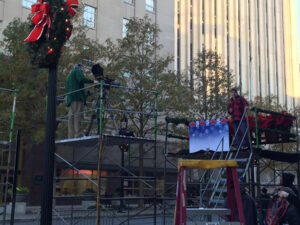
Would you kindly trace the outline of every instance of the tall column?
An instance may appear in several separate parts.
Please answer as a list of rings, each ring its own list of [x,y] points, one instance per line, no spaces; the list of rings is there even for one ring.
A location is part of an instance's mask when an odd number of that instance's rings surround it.
[[[43,172],[42,200],[41,208],[41,212],[40,225],[52,225],[52,211],[53,189],[54,165],[55,141],[56,117],[56,96],[57,74],[57,64],[55,64],[50,66],[49,70],[48,81],[48,93],[47,110],[46,133],[46,147],[44,155]]]

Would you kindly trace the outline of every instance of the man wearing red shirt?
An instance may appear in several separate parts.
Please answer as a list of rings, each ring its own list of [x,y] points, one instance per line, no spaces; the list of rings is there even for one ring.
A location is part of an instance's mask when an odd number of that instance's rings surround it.
[[[238,96],[237,89],[233,88],[232,90],[231,88],[231,98],[228,104],[228,112],[230,115],[233,122],[233,126],[236,134],[240,122],[244,113],[244,111],[248,109],[248,104],[244,97],[239,95]],[[236,142],[239,147],[241,143],[241,138],[245,135],[242,145],[245,146],[249,146],[248,139],[247,135],[245,134],[246,130],[246,119],[245,115],[240,125],[238,134],[236,136]]]

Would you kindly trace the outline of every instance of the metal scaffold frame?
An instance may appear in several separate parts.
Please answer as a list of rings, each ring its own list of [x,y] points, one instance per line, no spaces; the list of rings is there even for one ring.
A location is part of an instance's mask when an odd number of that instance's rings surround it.
[[[168,163],[177,168],[176,164],[171,162],[169,158],[177,157],[178,158],[195,159],[218,160],[235,160],[244,164],[244,168],[236,169],[240,176],[245,176],[246,173],[253,155],[253,151],[251,143],[249,149],[249,154],[246,159],[245,156],[241,155],[242,149],[241,149],[243,141],[250,136],[248,126],[241,140],[240,145],[237,146],[235,151],[230,151],[224,152],[223,148],[224,146],[224,139],[221,139],[215,151],[211,152],[202,153],[198,155],[190,156],[192,155],[181,155],[177,156],[168,153],[168,138],[172,138],[184,140],[188,140],[188,138],[175,134],[169,132],[169,124],[174,124],[177,126],[181,124],[188,126],[191,121],[183,118],[166,118],[165,150],[164,149],[165,162],[164,167],[166,171],[167,163]],[[198,187],[199,191],[198,205],[199,209],[205,205],[205,207],[211,207],[215,208],[223,204],[222,197],[222,193],[226,192],[226,179],[222,178],[226,175],[226,171],[223,167],[223,169],[217,169],[210,171],[205,171],[198,175],[199,176],[199,182],[188,182],[190,185]],[[205,215],[205,210],[199,210],[199,213],[204,213],[199,217],[193,215],[194,218],[188,216],[188,219],[192,221],[197,221],[197,219],[203,220]],[[196,170],[187,175],[187,180],[192,180],[192,178],[198,171]],[[244,117],[248,125],[247,110],[243,113],[241,121],[242,122]],[[175,187],[176,183],[171,184],[167,189],[166,187],[168,182],[165,182],[165,194],[168,189]],[[232,147],[237,135],[236,131],[229,147],[232,148]],[[196,196],[192,197],[187,196],[187,201],[196,201]],[[164,209],[164,216],[165,218],[167,207],[165,201],[163,207]],[[238,130],[241,125],[241,122],[238,125]],[[164,224],[166,224],[166,219],[164,219]],[[210,195],[209,199],[206,195]],[[214,181],[213,185],[210,184]],[[168,198],[165,199],[167,202]]]
[[[170,133],[168,124],[171,123],[175,124],[176,126],[182,124],[188,126],[189,120],[181,118],[166,118],[166,125],[165,148],[164,152],[165,158],[164,166],[165,170],[164,174],[166,179],[166,169],[168,163],[176,169],[176,163],[172,162],[171,158],[186,159],[194,159],[227,160],[232,159],[237,161],[242,167],[237,170],[241,176],[246,176],[249,193],[259,201],[261,197],[261,187],[264,186],[274,187],[279,186],[276,180],[281,173],[287,170],[292,171],[297,174],[298,190],[300,186],[299,183],[300,179],[299,160],[300,160],[299,151],[298,118],[289,114],[270,111],[257,108],[254,107],[250,110],[254,112],[254,121],[255,125],[253,130],[249,131],[249,122],[247,116],[247,129],[241,143],[246,136],[251,140],[250,147],[247,151],[241,149],[241,145],[225,154],[222,151],[217,153],[217,151],[204,153],[204,152],[192,155],[183,153],[178,155],[174,154],[169,154],[168,149],[168,138],[174,138],[178,140],[188,140],[188,138],[178,134]],[[288,143],[295,142],[296,153],[292,155],[296,157],[295,162],[291,163],[281,162],[281,171],[277,170],[275,161],[269,161],[264,159],[265,156],[260,153],[267,152],[261,146],[267,146],[270,144],[276,144],[276,141],[268,141],[267,138],[269,134],[274,134],[278,139],[278,143],[282,145],[282,154],[284,150],[283,143]],[[215,171],[210,172],[208,175],[206,171],[199,176],[200,182],[189,183],[192,185],[196,185],[200,186],[199,207],[203,207],[203,199],[205,199],[204,193],[215,195],[215,192],[220,191],[218,198],[219,199],[214,202],[212,198],[208,198],[208,206],[213,208],[222,207],[223,203],[220,189],[216,186],[219,181],[218,180],[210,190],[208,185],[211,180]],[[284,118],[291,118],[294,122],[291,131],[285,131],[275,126],[272,128],[262,128],[258,120],[259,113],[263,113],[266,115],[273,115]],[[174,200],[175,196],[170,198],[166,196],[167,183],[171,187],[175,187],[176,183],[172,184],[165,180],[164,206],[164,224],[166,224],[166,215],[168,212],[168,206],[165,202],[169,200]],[[273,172],[273,177],[269,183],[262,185],[260,178],[268,166]],[[227,180],[221,177],[222,171],[217,172],[220,182]],[[193,171],[186,176],[188,180],[194,175]],[[235,133],[232,141],[230,147],[231,150],[237,133]],[[294,164],[292,163],[298,163],[294,168],[289,170]],[[222,140],[219,144],[218,148],[222,148]],[[201,215],[198,219],[203,219],[203,211]],[[191,200],[195,200],[197,196],[193,196]],[[190,199],[187,197],[188,203]],[[216,177],[212,178],[215,181]],[[246,113],[242,116],[246,116]]]
[[[6,161],[7,159],[6,165],[1,165],[1,170],[5,170],[5,176],[1,181],[1,188],[3,192],[3,196],[2,194],[1,199],[3,202],[3,211],[2,220],[3,224],[5,224],[6,218],[6,214],[7,210],[6,209],[8,201],[8,191],[10,183],[9,182],[9,177],[13,175],[11,175],[11,170],[14,165],[13,164],[12,154],[13,148],[12,150],[13,132],[14,124],[16,112],[16,104],[17,100],[18,90],[13,90],[5,88],[0,88],[0,92],[5,92],[12,93],[13,95],[12,110],[11,109],[10,125],[9,130],[8,141],[2,140],[0,142],[1,146],[6,146],[9,148],[7,149],[1,149],[1,161],[3,162],[5,156]]]
[[[63,148],[69,144],[73,145],[72,150],[74,155],[76,145],[93,142],[87,151],[81,154],[75,159],[67,159],[63,154],[63,150],[58,150],[55,154],[58,161],[68,166],[66,167],[73,170],[72,178],[61,177],[62,175],[54,177],[56,181],[63,180],[73,180],[74,182],[82,180],[86,180],[97,187],[96,202],[96,214],[91,213],[96,217],[96,225],[105,224],[104,218],[111,218],[111,220],[119,220],[118,224],[127,224],[132,219],[153,207],[153,220],[151,224],[156,224],[157,208],[157,201],[156,162],[157,118],[157,99],[158,95],[156,91],[145,90],[120,86],[121,85],[107,84],[102,79],[99,85],[92,85],[79,90],[80,91],[95,87],[99,87],[99,103],[94,109],[81,112],[83,114],[92,111],[97,112],[98,116],[98,134],[81,138],[61,140],[56,141],[56,148]],[[111,88],[124,90],[130,92],[134,91],[140,93],[146,93],[154,96],[153,108],[150,109],[150,112],[136,111],[132,109],[124,109],[112,108],[106,99],[105,92]],[[153,124],[151,126],[153,130],[153,138],[128,136],[124,135],[120,135],[113,113],[130,114],[139,114],[153,119]],[[124,179],[129,179],[137,181],[152,190],[152,196],[124,197],[124,190],[122,195],[118,197],[102,197],[101,192],[103,179],[121,179],[121,184],[124,185]],[[130,147],[129,150],[129,162],[128,166],[124,166],[124,153],[119,150],[121,153],[123,163],[117,162],[114,158],[107,156],[103,159],[103,154],[105,155],[105,146],[111,146],[126,142],[132,144],[141,144],[143,149],[143,143],[147,143],[151,145],[150,149],[146,151],[142,149],[146,153],[152,152],[152,156],[147,158],[140,155],[136,158],[132,160],[130,157]],[[105,208],[102,202],[119,200],[122,207],[125,202],[142,200],[143,201],[149,201],[153,202],[148,206],[139,210],[133,214],[129,212],[130,208],[128,206],[127,216],[122,216],[118,219],[115,212],[111,212]],[[91,178],[80,170],[80,163],[82,160],[97,151],[97,178]],[[147,160],[152,160],[152,176],[146,175],[142,176],[131,170],[130,163],[137,160]],[[113,165],[117,167],[120,172],[120,176],[115,176],[101,175],[103,160],[109,162]],[[112,134],[106,133],[105,123],[108,118],[112,119],[116,134]],[[54,199],[94,199],[95,196],[81,196],[55,196]],[[56,98],[62,99],[68,94],[60,95]],[[57,210],[55,213],[59,217],[64,218]],[[79,178],[75,176],[75,173],[82,176]],[[75,208],[72,204],[71,209],[75,212]],[[58,121],[64,121],[64,119],[58,118]],[[106,113],[111,114],[107,117]]]
[[[261,198],[261,187],[271,187],[273,190],[281,186],[278,183],[279,178],[282,174],[282,172],[286,172],[288,171],[296,174],[298,184],[297,186],[299,190],[300,186],[299,184],[300,180],[300,169],[299,165],[300,161],[299,150],[299,140],[298,121],[298,117],[290,114],[274,112],[275,111],[266,110],[254,107],[252,110],[254,112],[255,120],[255,136],[254,141],[255,147],[258,151],[255,152],[254,160],[253,160],[249,171],[248,171],[250,179],[249,180],[249,190],[253,197],[257,197],[259,201]],[[276,126],[272,124],[272,128],[264,128],[260,126],[258,120],[260,113],[268,115],[277,117],[277,120],[281,118],[285,118],[290,119],[293,121],[291,129],[291,132]],[[267,152],[267,149],[262,148],[261,146],[267,146],[271,144],[276,144],[281,145],[280,151],[274,152],[284,157],[287,156],[294,156],[295,161],[291,162],[286,161],[283,159],[278,159],[267,156],[261,153],[266,152],[272,154],[272,152]],[[269,168],[272,172],[272,178],[267,183],[263,184],[261,182],[261,175]],[[285,152],[284,145],[287,143],[295,143],[295,148],[293,152]],[[275,135],[278,140],[277,142],[272,140],[268,141],[269,135]],[[296,168],[291,168],[296,163]]]

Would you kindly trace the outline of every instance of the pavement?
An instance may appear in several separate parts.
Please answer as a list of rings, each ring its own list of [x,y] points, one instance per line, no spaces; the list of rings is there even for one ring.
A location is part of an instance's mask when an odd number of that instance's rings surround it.
[[[101,212],[102,220],[105,220],[106,222],[100,224],[120,224],[124,221],[127,221],[128,217],[130,217],[130,224],[141,224],[145,225],[149,224],[153,224],[153,207],[149,207],[142,211],[140,208],[137,207],[129,210],[125,209],[123,212],[119,212],[117,208],[108,208],[104,210],[102,208]],[[56,206],[54,211],[52,212],[53,218],[53,224],[57,225],[64,224],[72,224],[71,221],[76,222],[76,224],[85,224],[83,225],[95,224],[96,212],[95,207],[89,207],[89,209],[84,208],[81,206]],[[15,224],[26,225],[28,224],[37,225],[39,224],[40,214],[40,206],[26,206],[26,213],[20,213],[16,212],[14,216],[14,220]],[[9,224],[11,218],[10,209],[8,209],[6,215],[5,219],[6,223],[4,224]],[[163,214],[162,210],[158,209],[157,212],[157,220],[163,221]],[[3,222],[4,217],[3,214],[3,210],[0,209],[0,223]],[[169,217],[173,217],[173,215],[169,213]],[[128,222],[123,224],[129,224]],[[170,220],[170,218],[167,219]],[[80,221],[80,223],[77,222]]]
[[[154,225],[153,207],[150,207],[150,205],[146,205],[144,211],[137,207],[131,208],[130,210],[126,209],[122,212],[118,212],[118,207],[102,209],[100,216],[101,220],[100,225],[117,225],[121,224],[128,225]],[[88,207],[79,205],[77,206],[56,206],[52,213],[52,225],[65,225],[67,224],[72,225],[95,225],[96,221],[96,212],[95,207]],[[40,225],[40,206],[26,206],[26,213],[15,213],[14,220],[14,225]],[[174,209],[168,209],[169,214],[164,218],[163,216],[163,212],[161,207],[157,207],[156,224],[171,225],[173,224],[173,217]],[[190,222],[194,221],[193,224],[196,224],[195,221],[203,221],[204,217],[197,213],[196,214],[192,213],[188,218]],[[7,214],[5,219],[6,223],[2,225],[9,225],[11,216],[9,213],[11,211],[7,211]],[[3,221],[3,215],[0,210],[0,225]],[[213,220],[214,222],[220,220],[212,214]]]

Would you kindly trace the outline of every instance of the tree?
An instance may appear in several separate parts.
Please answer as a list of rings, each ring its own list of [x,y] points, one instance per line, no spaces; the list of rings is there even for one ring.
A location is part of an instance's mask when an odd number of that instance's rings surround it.
[[[15,123],[15,127],[21,127],[23,130],[24,149],[29,152],[32,145],[40,143],[44,140],[45,132],[46,103],[47,77],[47,71],[44,69],[37,69],[31,66],[30,61],[30,55],[26,50],[27,46],[24,40],[30,31],[30,27],[28,22],[23,22],[19,19],[15,19],[3,30],[3,39],[0,43],[4,50],[0,55],[1,87],[11,89],[19,89],[17,101],[17,113]],[[99,58],[101,51],[100,45],[94,41],[86,37],[86,27],[80,26],[77,28],[73,29],[73,35],[71,40],[68,45],[63,48],[58,69],[58,95],[65,94],[64,84],[67,76],[76,62],[83,62],[87,59],[94,61]],[[1,119],[6,120],[0,123],[1,134],[3,141],[8,136],[9,120],[12,105],[12,95],[0,91],[1,97],[0,105]],[[58,116],[62,116],[66,111],[65,103],[58,106]],[[65,126],[64,123],[59,126]],[[58,133],[62,136],[64,134]]]
[[[158,108],[160,115],[166,115],[179,113],[184,113],[188,108],[188,104],[184,100],[189,97],[185,84],[181,82],[182,78],[181,75],[176,73],[169,68],[173,58],[170,56],[160,56],[159,51],[164,47],[158,42],[158,38],[160,30],[157,25],[153,24],[147,16],[143,18],[133,18],[129,20],[126,26],[127,30],[126,36],[122,39],[117,40],[115,43],[108,39],[103,46],[102,52],[104,57],[100,60],[106,65],[107,74],[115,74],[112,78],[116,78],[119,83],[125,86],[147,90],[156,90],[158,93]],[[135,92],[128,92],[124,97],[126,99],[121,107],[124,109],[128,106],[133,106],[135,111],[147,111],[150,103],[153,99],[150,94]],[[137,135],[141,137],[145,137],[149,131],[146,125],[149,119],[143,115],[129,115],[132,123],[132,127]]]
[[[283,111],[287,111],[287,109],[278,103],[277,98],[277,97],[273,95],[274,96],[270,95],[272,96],[262,97],[258,96],[254,98],[253,105],[255,107],[272,111],[279,112],[285,110]]]
[[[29,27],[28,23],[22,22],[18,19],[15,19],[3,30],[3,41],[0,42],[4,50],[0,59],[1,81],[1,87],[12,89],[18,89],[19,91],[17,102],[17,113],[15,123],[15,127],[21,127],[23,130],[23,137],[25,148],[30,147],[31,144],[40,142],[44,136],[45,114],[46,79],[46,70],[41,70],[39,71],[32,68],[30,64],[30,58],[25,45],[24,40],[29,31]],[[3,111],[10,111],[6,116],[10,116],[12,98],[6,92],[7,98],[1,98],[1,115],[3,115]],[[5,130],[8,124],[6,123],[1,123],[1,130]]]
[[[127,32],[125,37],[116,41],[107,40],[103,47],[104,58],[102,58],[102,63],[106,65],[106,74],[115,74],[114,78],[123,85],[133,88],[148,90],[153,90],[158,91],[157,100],[159,115],[159,124],[164,124],[163,116],[171,114],[176,115],[187,110],[187,105],[185,99],[189,97],[188,91],[181,81],[180,74],[175,73],[168,68],[173,60],[171,56],[160,56],[159,53],[163,46],[158,42],[159,30],[158,26],[154,24],[147,16],[143,18],[133,18],[129,20],[126,26]],[[122,100],[118,108],[142,112],[155,113],[154,108],[155,95],[152,93],[148,93],[136,91],[128,91],[118,95]],[[141,113],[135,114],[128,114],[129,119],[130,129],[134,131],[135,135],[141,137],[153,137],[153,123],[152,117]],[[143,159],[145,151],[143,144],[139,144],[139,175],[144,177],[144,163]],[[140,182],[139,189],[139,193],[142,197],[144,195],[142,182]]]
[[[186,86],[181,75],[172,71],[169,67],[173,60],[172,56],[160,56],[159,52],[164,47],[158,42],[158,38],[160,30],[157,25],[153,24],[147,16],[143,18],[133,18],[129,20],[126,26],[127,32],[124,38],[113,41],[109,39],[103,44],[99,50],[100,54],[99,61],[105,66],[105,74],[108,74],[110,78],[116,79],[116,82],[124,86],[140,89],[149,90],[154,90],[158,92],[158,109],[160,117],[171,115],[175,116],[187,113],[189,106],[189,101],[190,97],[189,90]],[[150,111],[149,105],[153,106],[154,95],[138,92],[130,91],[125,93],[114,95],[114,99],[119,98],[116,102],[120,102],[120,98],[124,100],[118,107],[124,109],[129,108],[136,111],[153,113],[153,109]],[[153,130],[153,126],[149,122],[150,117],[140,114],[129,114],[131,127],[137,136],[142,137],[149,135],[149,131]],[[159,123],[162,125],[164,121],[160,120]]]
[[[207,119],[211,118],[222,117],[227,114],[227,104],[229,100],[230,89],[234,86],[234,79],[231,73],[223,63],[219,55],[215,52],[211,50],[207,50],[203,48],[202,52],[199,52],[193,63],[194,81],[193,92],[194,104],[193,102],[192,117],[199,119]]]
[[[1,84],[0,87],[19,90],[17,101],[16,110],[15,128],[22,128],[22,156],[23,160],[27,160],[31,158],[31,147],[45,141],[47,81],[47,71],[44,69],[38,69],[31,66],[29,53],[26,50],[27,46],[24,40],[30,31],[30,27],[28,22],[22,22],[18,19],[14,19],[3,31],[3,38],[1,42],[1,47],[3,51],[0,55],[0,69],[1,73],[0,80]],[[98,45],[93,41],[87,38],[85,34],[86,29],[82,26],[73,30],[73,35],[70,42],[62,50],[62,55],[60,59],[60,65],[58,68],[58,94],[64,94],[65,90],[63,87],[67,76],[76,62],[84,62],[88,55],[90,60],[95,60],[98,56]],[[0,130],[1,140],[8,140],[9,118],[11,114],[12,102],[12,95],[0,91]],[[34,184],[28,180],[24,179],[32,171],[26,167],[26,162],[21,169],[22,173],[22,185],[34,188]],[[66,115],[66,107],[63,103],[58,105],[58,116]],[[63,129],[67,125],[61,122],[58,135],[63,135]]]

